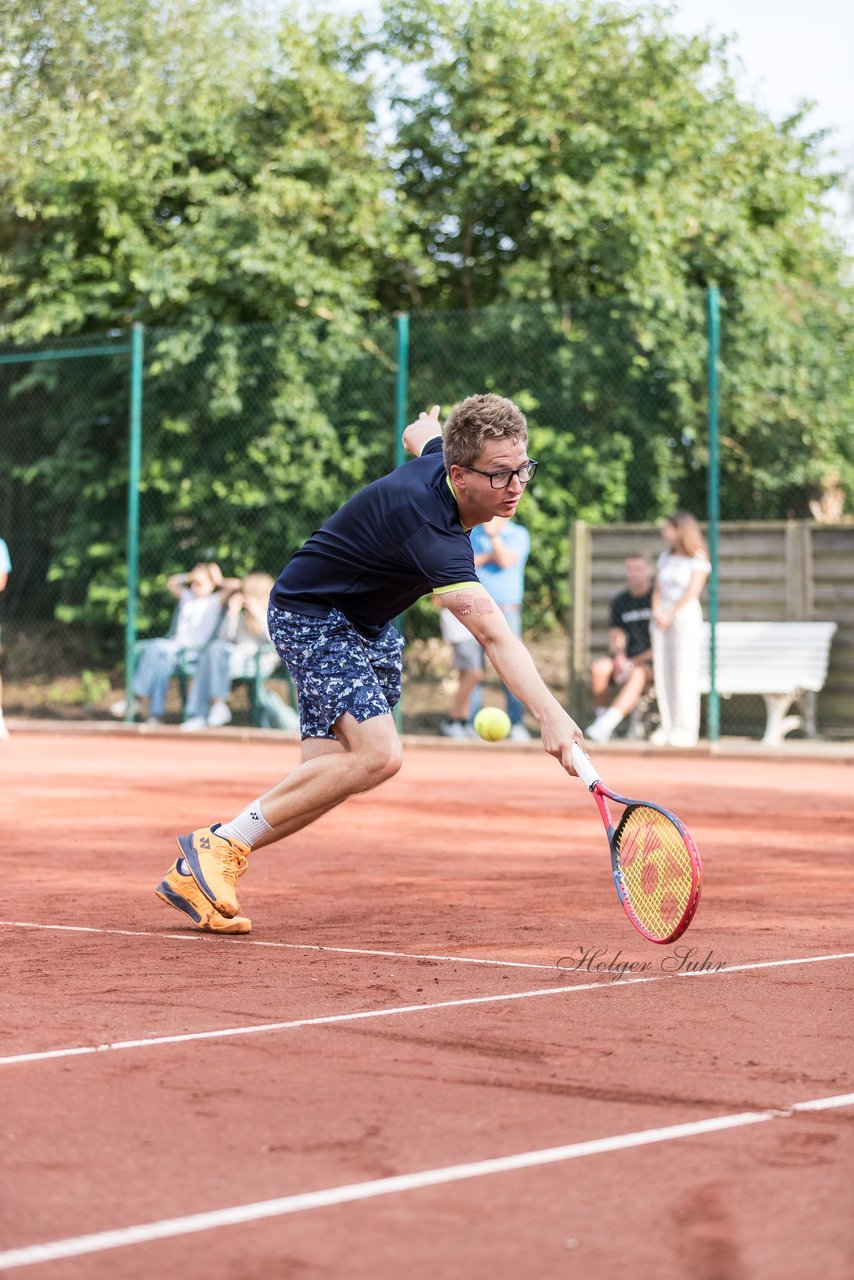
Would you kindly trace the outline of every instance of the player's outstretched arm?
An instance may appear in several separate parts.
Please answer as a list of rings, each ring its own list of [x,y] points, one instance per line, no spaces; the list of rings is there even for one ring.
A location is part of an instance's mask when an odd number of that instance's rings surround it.
[[[523,642],[513,635],[502,613],[483,586],[443,593],[443,603],[467,628],[482,646],[503,683],[521,700],[538,722],[544,749],[556,758],[569,774],[576,776],[571,757],[572,745],[576,744],[585,752],[583,733],[549,690],[539,673],[532,657]]]
[[[441,434],[441,426],[439,418],[440,406],[434,404],[429,413],[421,412],[418,419],[405,428],[402,439],[405,450],[415,457],[420,457],[423,448],[429,439]]]

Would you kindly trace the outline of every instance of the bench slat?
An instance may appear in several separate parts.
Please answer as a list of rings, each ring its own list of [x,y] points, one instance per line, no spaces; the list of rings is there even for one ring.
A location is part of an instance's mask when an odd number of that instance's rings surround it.
[[[826,680],[831,642],[837,627],[836,622],[718,622],[716,629],[716,689],[721,694],[795,694],[799,691],[820,691]],[[709,692],[709,623],[705,627],[705,640],[701,653],[701,687],[703,692]]]

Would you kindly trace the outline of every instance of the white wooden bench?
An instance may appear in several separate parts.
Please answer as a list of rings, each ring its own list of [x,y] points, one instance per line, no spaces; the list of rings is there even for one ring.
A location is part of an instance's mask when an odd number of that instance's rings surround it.
[[[826,680],[831,642],[838,625],[833,622],[724,622],[716,625],[716,690],[724,698],[739,694],[761,695],[765,700],[767,716],[763,744],[778,745],[787,734],[802,724],[802,716],[788,714],[792,703],[806,694],[820,691]],[[709,660],[709,624],[706,623],[701,662],[701,693],[710,692]]]

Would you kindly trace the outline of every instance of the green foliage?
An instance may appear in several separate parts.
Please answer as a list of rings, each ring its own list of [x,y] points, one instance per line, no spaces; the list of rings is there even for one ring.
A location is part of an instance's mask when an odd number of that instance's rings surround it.
[[[409,296],[421,307],[478,307],[536,301],[565,307],[572,363],[571,405],[578,416],[577,443],[603,460],[600,439],[616,430],[606,404],[621,372],[620,396],[647,404],[634,423],[622,422],[633,463],[622,515],[629,519],[656,516],[675,504],[696,507],[703,492],[706,346],[700,295],[712,283],[723,291],[725,348],[723,468],[736,483],[723,489],[724,515],[806,515],[809,489],[838,470],[850,495],[854,488],[851,293],[842,249],[827,230],[821,200],[830,180],[819,172],[822,137],[802,135],[800,116],[776,126],[736,94],[723,47],[671,33],[666,10],[632,10],[585,1],[569,6],[549,0],[388,0],[385,38],[409,72],[399,77],[396,175],[409,235],[430,247],[430,272],[422,278],[401,275],[386,297]],[[611,322],[592,332],[588,318],[575,322],[580,302],[618,300]]]
[[[78,8],[47,0],[36,17],[30,0],[10,0],[14,19],[4,50],[0,96],[4,109],[0,172],[6,212],[0,234],[5,263],[0,292],[5,337],[30,340],[47,334],[127,324],[134,320],[160,324],[278,320],[296,308],[315,312],[330,305],[362,309],[371,304],[373,282],[369,253],[383,238],[389,220],[381,166],[373,161],[369,143],[372,114],[369,84],[360,71],[354,34],[321,17],[305,27],[288,13],[274,32],[245,6],[213,0],[97,0]]]
[[[529,594],[537,618],[554,622],[566,604],[566,538],[571,520],[655,519],[677,505],[703,512],[706,484],[706,286],[722,289],[722,515],[805,516],[810,498],[832,481],[854,493],[851,293],[843,253],[825,224],[820,137],[805,133],[801,115],[776,125],[737,96],[724,47],[672,34],[666,10],[631,10],[595,0],[386,0],[381,31],[289,6],[275,19],[246,0],[89,0],[85,5],[7,0],[0,72],[0,340],[33,348],[125,344],[130,323],[146,324],[140,627],[161,631],[168,620],[165,575],[211,554],[232,574],[261,567],[275,574],[291,551],[347,494],[394,464],[394,309],[412,312],[412,410],[487,389],[515,396],[529,416],[532,453],[543,465],[522,510],[533,536]],[[9,586],[37,615],[89,622],[116,641],[124,606],[128,368],[125,354],[0,367],[11,429],[0,437],[0,530],[29,531]],[[377,66],[392,86],[390,109],[377,109]]]
[[[108,678],[103,674],[84,669],[81,673],[81,698],[85,709],[90,710],[97,704],[107,698],[110,692],[110,683]]]
[[[301,315],[289,324],[215,328],[188,344],[185,334],[155,329],[147,333],[149,367],[145,411],[141,514],[141,556],[147,600],[143,627],[164,621],[163,576],[202,559],[216,559],[230,575],[264,570],[276,576],[285,562],[314,528],[356,489],[394,466],[393,419],[389,411],[393,381],[393,332],[389,326],[364,324],[358,333]]]
[[[142,510],[142,625],[156,627],[168,617],[163,578],[210,549],[232,573],[262,567],[274,572],[325,511],[393,461],[388,385],[394,370],[386,333],[374,343],[368,318],[376,308],[372,254],[389,240],[393,209],[384,192],[387,178],[373,151],[371,89],[357,27],[285,13],[274,30],[245,6],[211,0],[95,0],[84,6],[11,0],[8,36],[0,59],[0,189],[4,213],[0,214],[0,337],[29,346],[51,335],[147,324]],[[9,366],[2,372],[15,403],[14,438],[2,443],[9,466],[0,468],[0,511],[5,526],[29,530],[13,583],[23,586],[26,567],[62,615],[114,627],[122,604],[127,462],[127,358],[118,366],[93,357],[91,361]]]

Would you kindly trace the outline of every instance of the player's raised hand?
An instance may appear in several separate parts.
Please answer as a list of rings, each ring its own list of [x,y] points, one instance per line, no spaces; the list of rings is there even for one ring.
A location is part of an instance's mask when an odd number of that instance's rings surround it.
[[[422,411],[416,421],[408,425],[403,434],[403,444],[406,451],[416,457],[420,456],[424,446],[429,439],[441,434],[440,415],[440,405],[433,405],[429,413]]]

